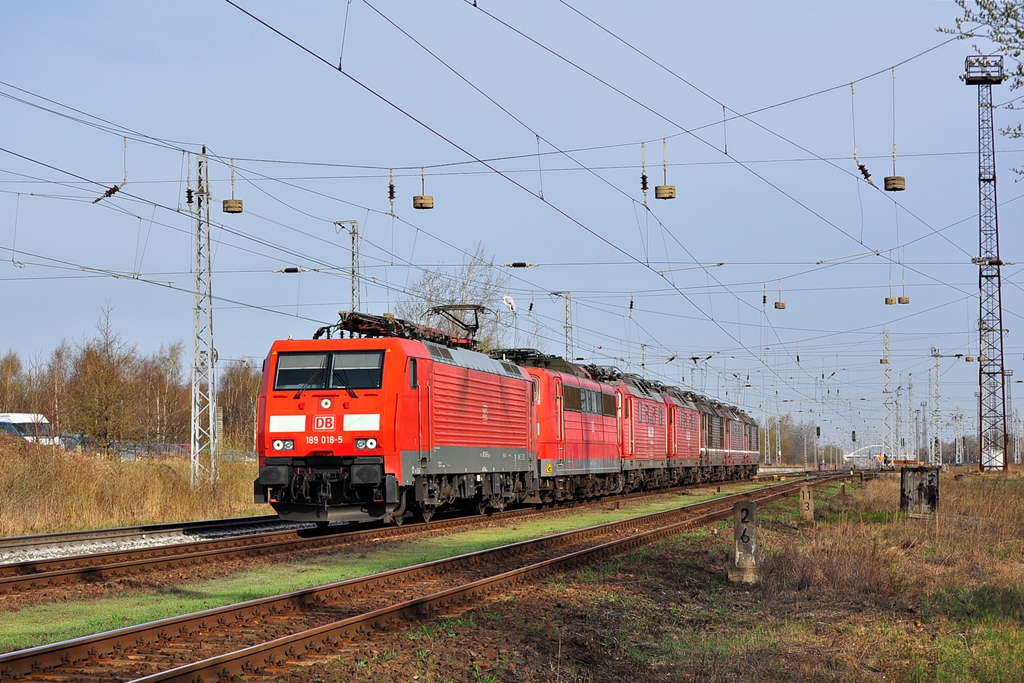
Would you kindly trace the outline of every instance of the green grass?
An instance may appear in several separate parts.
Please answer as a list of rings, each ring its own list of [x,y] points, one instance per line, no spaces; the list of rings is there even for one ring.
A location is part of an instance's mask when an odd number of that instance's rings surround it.
[[[166,590],[118,591],[116,595],[96,600],[69,601],[65,603],[25,607],[0,619],[0,651],[7,652],[250,600],[336,582],[533,538],[675,508],[715,497],[711,495],[685,496],[667,494],[656,498],[622,502],[620,510],[568,511],[560,517],[516,522],[512,527],[490,528],[407,542],[381,542],[378,547],[368,552],[343,551],[308,560],[284,562],[273,567],[253,570],[225,577],[189,583]],[[746,484],[740,487],[743,491],[757,489],[757,485]]]

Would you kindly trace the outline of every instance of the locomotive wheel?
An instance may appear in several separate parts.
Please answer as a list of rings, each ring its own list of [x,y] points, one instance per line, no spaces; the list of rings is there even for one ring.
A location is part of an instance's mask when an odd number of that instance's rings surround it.
[[[436,511],[436,505],[422,504],[418,506],[417,516],[421,522],[426,523],[430,521]]]
[[[488,501],[483,499],[478,499],[475,504],[476,513],[479,515],[483,515],[486,514],[488,507]]]

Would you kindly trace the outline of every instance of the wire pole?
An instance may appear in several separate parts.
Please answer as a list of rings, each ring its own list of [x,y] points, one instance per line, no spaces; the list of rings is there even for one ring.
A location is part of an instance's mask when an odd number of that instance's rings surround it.
[[[349,231],[351,236],[350,301],[350,310],[358,313],[361,309],[361,289],[359,279],[359,245],[358,222],[355,220],[347,220],[345,221],[335,221],[335,225]]]
[[[565,320],[564,324],[565,338],[565,359],[571,362],[574,356],[573,329],[571,303],[571,292],[567,291],[553,292],[550,295],[564,298],[565,302]]]
[[[191,425],[190,480],[193,489],[216,482],[217,415],[216,368],[217,355],[214,347],[212,289],[211,275],[212,271],[209,206],[211,201],[205,145],[197,158],[197,188],[192,209],[195,217],[194,252],[194,312],[193,363],[191,375]]]
[[[890,337],[888,329],[883,329],[883,354],[880,362],[884,367],[883,406],[882,444],[883,456],[883,465],[886,459],[891,460],[894,454],[893,415],[893,394],[891,384],[891,368],[889,355],[890,349]]]
[[[941,356],[937,348],[932,348],[932,354],[935,359],[934,377],[931,412],[932,432],[931,441],[929,445],[929,465],[934,466],[942,466],[942,435],[943,427],[942,420],[940,380],[941,376]]]
[[[978,85],[979,130],[979,256],[971,260],[979,269],[980,310],[979,321],[979,438],[981,471],[1007,471],[1007,420],[1001,296],[1001,262],[999,254],[993,111],[991,86],[1004,81],[1003,59],[1001,55],[975,55],[967,58],[963,80],[968,85]]]

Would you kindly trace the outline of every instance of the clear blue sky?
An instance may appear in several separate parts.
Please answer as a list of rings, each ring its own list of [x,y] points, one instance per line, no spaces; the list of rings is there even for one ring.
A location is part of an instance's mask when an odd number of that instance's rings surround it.
[[[637,372],[645,344],[651,377],[689,385],[762,415],[781,411],[822,425],[825,439],[844,440],[852,428],[880,434],[883,329],[890,330],[893,389],[913,374],[915,405],[926,399],[931,350],[977,355],[977,169],[977,91],[958,80],[972,41],[942,44],[958,10],[953,2],[532,2],[272,2],[238,0],[238,4],[326,61],[321,61],[225,2],[7,3],[0,33],[0,333],[0,348],[43,357],[60,341],[87,338],[108,303],[116,330],[145,353],[192,335],[191,219],[185,208],[186,152],[209,146],[213,184],[215,329],[221,358],[262,357],[275,337],[306,337],[348,306],[348,238],[333,221],[360,221],[366,309],[380,313],[392,307],[425,266],[455,265],[480,242],[497,263],[530,261],[541,267],[514,271],[508,294],[518,303],[520,331],[539,325],[545,351],[561,354],[563,304],[546,293],[572,291],[577,355]],[[1002,258],[1020,262],[1021,189],[1011,168],[1024,166],[1018,140],[997,139]],[[961,406],[973,431],[978,365],[943,358],[941,385],[945,415]],[[1021,267],[1004,268],[1003,301],[1007,368],[1020,367]],[[893,139],[907,192],[887,194],[863,182],[853,161],[854,146],[878,185],[892,172]],[[652,187],[663,182],[662,139],[667,137],[668,181],[678,187],[678,200],[655,201]],[[230,158],[245,214],[221,214],[220,200],[231,197]],[[414,212],[410,197],[421,192],[420,166],[437,208]],[[651,187],[646,211],[639,186],[642,140]],[[395,168],[398,197],[393,221],[387,198],[388,168]],[[123,192],[92,203],[128,172]],[[884,306],[891,293],[910,296],[910,306]],[[996,125],[1016,124],[1015,112],[998,110]],[[312,269],[297,276],[272,272],[286,265]],[[1014,96],[1001,85],[997,103]]]

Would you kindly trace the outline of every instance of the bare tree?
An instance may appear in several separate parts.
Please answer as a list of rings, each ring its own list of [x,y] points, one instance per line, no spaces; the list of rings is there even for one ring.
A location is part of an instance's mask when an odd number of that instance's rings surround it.
[[[67,426],[66,407],[69,401],[69,382],[72,372],[73,350],[67,342],[62,340],[60,344],[52,351],[46,365],[42,370],[40,381],[40,386],[45,398],[44,402],[46,409],[40,412],[48,413],[48,417],[53,425],[53,433],[60,434]]]
[[[410,289],[412,296],[399,302],[395,309],[398,317],[430,326],[457,336],[465,336],[465,332],[451,321],[439,315],[428,313],[430,308],[442,305],[481,305],[492,311],[480,317],[480,326],[475,338],[486,348],[500,347],[506,340],[512,327],[510,323],[503,320],[510,311],[503,302],[510,278],[508,274],[501,271],[494,265],[493,257],[487,258],[483,245],[479,243],[473,253],[465,256],[460,266],[451,270],[440,264],[435,268],[424,271],[421,277]]]
[[[227,445],[247,450],[255,450],[255,432],[256,410],[262,375],[260,367],[246,358],[230,363],[220,376],[218,390],[218,407],[223,409],[224,433],[221,438]]]
[[[10,350],[0,357],[0,412],[26,412],[28,399],[28,379],[24,371],[22,361],[16,352]]]
[[[188,440],[190,415],[190,388],[186,382],[183,369],[184,345],[180,341],[167,346],[161,346],[160,350],[148,358],[140,361],[140,369],[135,382],[138,395],[144,407],[144,438],[149,441],[162,442],[184,442]]]
[[[145,432],[141,418],[145,411],[135,390],[140,367],[140,361],[135,346],[127,343],[113,330],[111,319],[112,309],[108,306],[104,310],[97,325],[97,335],[79,346],[70,382],[72,399],[69,406],[70,422],[82,431],[99,440],[106,442],[140,438]]]

